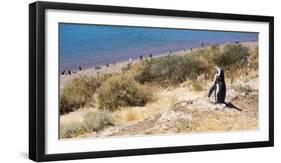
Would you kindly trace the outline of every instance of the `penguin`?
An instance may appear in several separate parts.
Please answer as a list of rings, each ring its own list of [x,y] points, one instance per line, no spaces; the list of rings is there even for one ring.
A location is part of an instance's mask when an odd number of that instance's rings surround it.
[[[82,71],[82,66],[81,68],[80,64],[78,64],[79,71]]]
[[[61,75],[64,75],[65,74],[65,70],[64,69],[61,73]]]
[[[215,98],[215,103],[225,103],[226,90],[226,86],[225,81],[224,72],[222,68],[218,67],[216,67],[216,72],[214,82],[208,93],[208,97],[210,97],[212,93],[213,92],[214,92]]]
[[[204,42],[202,42],[201,45],[201,47],[204,47]]]

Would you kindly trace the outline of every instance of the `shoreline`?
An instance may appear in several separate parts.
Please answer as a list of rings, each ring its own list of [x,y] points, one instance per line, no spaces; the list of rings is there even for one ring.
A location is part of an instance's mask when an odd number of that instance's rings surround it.
[[[143,57],[148,56],[151,54],[154,56],[160,55],[166,53],[170,51],[176,52],[177,51],[187,50],[192,48],[193,49],[215,45],[222,45],[228,43],[244,42],[257,41],[257,39],[245,39],[247,40],[239,39],[216,39],[214,40],[207,39],[203,40],[193,40],[186,41],[184,40],[176,42],[167,43],[163,42],[164,43],[156,45],[152,45],[145,47],[141,46],[133,48],[129,47],[128,48],[124,47],[117,48],[116,50],[110,48],[104,52],[95,52],[95,50],[90,51],[86,52],[82,52],[85,54],[77,55],[64,55],[60,54],[61,58],[60,63],[60,72],[65,71],[63,70],[69,71],[67,70],[77,71],[79,70],[78,65],[80,65],[85,69],[102,66],[103,65],[116,63],[125,61],[130,58],[134,59],[138,59],[142,55]]]
[[[129,57],[127,61],[121,61],[114,64],[113,64],[98,66],[100,68],[94,67],[85,69],[81,68],[83,69],[80,71],[74,72],[73,71],[71,75],[67,74],[62,75],[60,72],[59,76],[60,74],[60,78],[59,85],[60,83],[60,88],[63,88],[66,83],[71,80],[77,77],[84,76],[93,76],[93,77],[99,74],[103,74],[118,73],[122,72],[122,68],[130,64],[130,59]],[[186,50],[181,50],[170,52],[168,52],[160,54],[153,56],[153,58],[161,57],[171,55],[181,55],[188,54],[194,51],[201,49],[207,48],[213,45],[207,45],[203,47],[199,47]],[[258,45],[258,41],[249,41],[245,42],[240,42],[238,43],[248,47],[249,48],[253,48]],[[219,44],[219,47],[222,47],[228,44],[237,44],[234,42],[235,43],[229,42],[225,42],[227,43]],[[138,62],[141,60],[139,59],[133,59],[131,63],[133,64]],[[144,60],[151,57],[147,56],[147,57],[143,57],[142,60]]]

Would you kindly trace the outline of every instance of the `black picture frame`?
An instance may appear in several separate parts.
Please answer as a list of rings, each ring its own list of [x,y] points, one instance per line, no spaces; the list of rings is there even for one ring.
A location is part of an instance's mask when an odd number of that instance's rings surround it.
[[[65,3],[45,2],[35,2],[29,5],[29,159],[36,161],[49,161],[62,160],[79,159],[94,158],[109,157],[124,156],[141,155],[154,154],[171,153],[216,150],[261,147],[268,147],[274,145],[274,64],[274,18],[270,16],[244,15],[234,14],[216,13],[204,12],[184,11],[160,9],[111,6],[80,4]],[[186,146],[153,148],[145,149],[122,150],[90,152],[90,151],[81,153],[47,154],[45,152],[45,80],[45,37],[45,11],[48,9],[53,9],[75,11],[88,11],[131,14],[154,15],[181,17],[204,18],[210,19],[233,20],[264,22],[268,22],[269,24],[269,74],[269,83],[268,87],[269,93],[269,134],[269,141],[238,143],[220,144],[206,145]]]

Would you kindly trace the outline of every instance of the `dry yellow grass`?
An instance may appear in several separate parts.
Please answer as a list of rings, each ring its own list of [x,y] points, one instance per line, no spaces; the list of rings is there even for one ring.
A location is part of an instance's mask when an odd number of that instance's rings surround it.
[[[67,114],[60,116],[60,125],[62,126],[66,124],[73,123],[71,122],[82,123],[84,119],[84,117],[85,115],[90,112],[95,112],[98,110],[95,108],[81,108],[74,112],[71,112]]]
[[[258,125],[258,119],[255,117],[247,117],[243,115],[244,113],[237,111],[233,110],[233,111],[218,110],[214,112],[198,112],[194,114],[193,113],[192,128],[191,132],[200,132],[221,131],[235,131],[248,130],[252,130],[257,129]]]

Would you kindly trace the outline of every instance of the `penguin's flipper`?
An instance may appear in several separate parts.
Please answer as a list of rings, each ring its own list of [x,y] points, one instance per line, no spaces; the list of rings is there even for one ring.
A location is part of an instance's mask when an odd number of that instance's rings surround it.
[[[210,89],[208,93],[208,97],[210,97],[212,93],[216,88],[216,84],[214,83]]]

